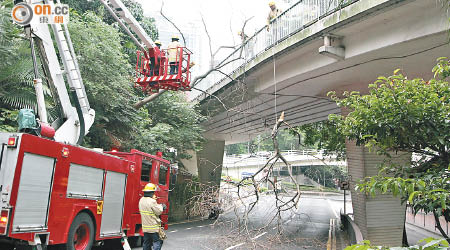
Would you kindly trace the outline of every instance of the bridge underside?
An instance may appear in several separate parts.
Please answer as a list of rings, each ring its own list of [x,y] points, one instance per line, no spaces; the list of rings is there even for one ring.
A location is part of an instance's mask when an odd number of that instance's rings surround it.
[[[216,140],[224,140],[228,144],[245,141],[256,135],[271,129],[281,111],[285,111],[286,119],[293,126],[327,119],[329,114],[340,114],[340,109],[326,96],[329,91],[341,92],[347,90],[367,91],[367,86],[381,75],[391,75],[395,69],[402,69],[404,74],[411,78],[420,77],[426,79],[433,77],[431,70],[437,58],[443,56],[450,56],[450,47],[448,43],[448,18],[442,7],[435,1],[403,1],[386,9],[369,10],[351,21],[343,24],[338,23],[332,27],[312,35],[289,46],[283,45],[284,41],[292,43],[288,38],[272,49],[277,52],[277,46],[285,47],[273,56],[271,50],[261,56],[261,62],[233,81],[213,93],[220,101],[213,97],[205,98],[200,105],[206,113],[212,116],[204,125],[207,137]],[[323,46],[322,34],[331,33],[342,38],[341,43],[345,50],[345,60],[338,60],[319,54],[319,47]]]
[[[432,69],[439,57],[450,57],[449,34],[449,23],[446,11],[434,0],[360,0],[348,6],[340,12],[330,15],[280,42],[273,47],[259,54],[241,70],[234,71],[234,80],[226,79],[212,86],[208,95],[199,98],[201,107],[210,118],[204,125],[206,137],[210,140],[207,147],[197,154],[205,158],[204,162],[208,164],[202,167],[213,171],[207,176],[198,162],[198,171],[205,180],[221,178],[216,173],[221,171],[222,165],[220,158],[214,159],[213,155],[223,156],[223,143],[229,144],[246,141],[263,132],[270,131],[281,111],[285,111],[285,120],[292,125],[299,125],[327,119],[329,114],[340,114],[341,110],[327,96],[328,91],[335,91],[339,94],[345,91],[359,91],[366,94],[369,85],[382,75],[392,75],[393,70],[400,69],[410,78],[418,77],[428,79],[432,77]],[[405,218],[405,206],[400,204],[400,199],[387,195],[378,196],[374,198],[352,191],[355,220],[365,238],[371,240],[374,245],[400,246],[402,242],[403,230]],[[354,184],[368,176],[377,174],[379,164],[384,161],[382,157],[369,152],[363,147],[356,147],[352,142],[347,142],[347,159],[350,178],[350,189],[354,188]],[[319,54],[319,48],[324,45],[323,36],[328,34],[340,37],[340,45],[345,48],[345,59],[339,60]],[[409,164],[411,155],[399,155],[397,160],[405,164]],[[342,13],[349,13],[353,10],[359,10],[357,15],[343,17]]]

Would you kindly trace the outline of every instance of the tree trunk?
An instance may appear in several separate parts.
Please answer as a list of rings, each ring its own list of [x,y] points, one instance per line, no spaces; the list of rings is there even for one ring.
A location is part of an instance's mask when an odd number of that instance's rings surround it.
[[[406,221],[403,228],[403,233],[402,246],[405,247],[409,247],[408,238],[407,240],[406,225]]]
[[[433,212],[436,224],[436,226],[440,232],[443,237],[449,242],[450,242],[450,238],[449,237],[442,228],[440,222],[439,217],[435,211]]]

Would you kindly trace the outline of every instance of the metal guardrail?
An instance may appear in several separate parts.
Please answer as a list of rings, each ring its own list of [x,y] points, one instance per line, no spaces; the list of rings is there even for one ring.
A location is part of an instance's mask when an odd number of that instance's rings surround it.
[[[257,56],[271,48],[287,38],[311,25],[321,19],[359,0],[300,0],[285,11],[271,22],[268,28],[265,26],[258,31],[221,62],[217,64],[221,72],[216,71],[211,73],[205,78],[200,81],[195,87],[205,91],[212,86],[228,78],[224,74],[230,75],[243,67]],[[192,90],[190,97],[191,101],[203,93],[197,90]]]
[[[336,165],[345,165],[347,162],[338,160],[335,155],[328,155],[325,159],[322,150],[291,150],[287,151],[282,151],[281,153],[289,163],[293,164],[306,163],[317,165],[316,163]],[[237,168],[247,166],[253,166],[262,165],[266,164],[269,159],[274,156],[274,152],[266,152],[271,154],[269,155],[251,155],[247,154],[241,155],[225,155],[223,159],[223,166],[227,168]],[[284,165],[282,160],[278,159],[276,164]]]
[[[344,228],[348,235],[349,243],[352,244],[362,243],[362,242],[364,239],[362,234],[359,228],[356,224],[348,214],[341,214],[343,213],[340,214],[341,218],[341,223],[343,224]]]
[[[316,156],[320,156],[325,154],[325,150],[307,149],[303,149],[305,150],[284,150],[280,152],[283,155],[299,155]],[[258,152],[254,154],[227,155],[227,157],[232,158],[241,158],[262,157],[270,157],[272,156],[276,153],[272,151],[269,151],[265,152]]]

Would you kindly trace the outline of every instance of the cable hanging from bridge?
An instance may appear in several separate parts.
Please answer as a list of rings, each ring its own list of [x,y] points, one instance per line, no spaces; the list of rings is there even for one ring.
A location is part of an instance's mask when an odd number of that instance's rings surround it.
[[[278,119],[277,112],[277,89],[276,72],[276,65],[275,50],[276,46],[278,43],[278,41],[275,41],[274,45],[272,48],[272,52],[273,68],[273,72],[274,90],[274,109],[275,121],[279,120]],[[275,38],[277,37],[273,38],[274,34],[272,31],[272,39],[277,39]],[[276,28],[274,27],[273,27],[271,28]]]

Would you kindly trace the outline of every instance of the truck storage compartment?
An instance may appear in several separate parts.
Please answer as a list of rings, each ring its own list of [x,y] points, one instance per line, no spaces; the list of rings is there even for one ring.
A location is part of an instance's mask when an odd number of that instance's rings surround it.
[[[103,185],[104,171],[105,170],[71,163],[70,166],[68,182],[67,193],[67,198],[77,198],[92,199],[96,200],[102,198],[102,191]]]
[[[106,175],[106,179],[104,195],[104,200],[103,213],[102,217],[100,235],[101,237],[116,236],[121,235],[122,220],[124,203],[124,199],[126,183],[126,179],[127,175],[122,173],[108,171]]]
[[[14,215],[12,231],[15,232],[38,231],[43,231],[47,229],[47,219],[49,206],[50,192],[52,187],[55,159],[49,157],[28,153],[24,153],[21,171],[20,181],[14,211]]]

